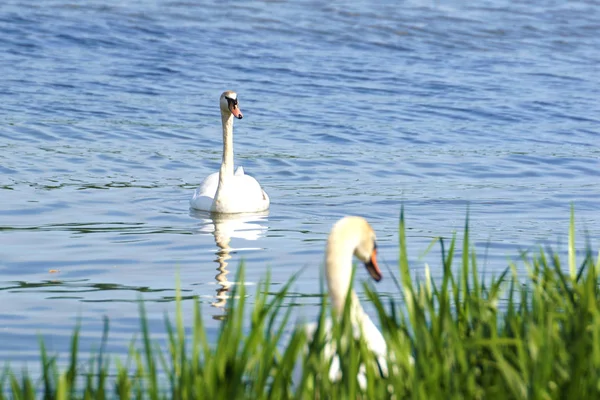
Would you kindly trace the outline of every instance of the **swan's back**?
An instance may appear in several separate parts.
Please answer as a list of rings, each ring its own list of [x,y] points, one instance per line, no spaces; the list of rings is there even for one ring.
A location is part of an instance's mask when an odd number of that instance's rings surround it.
[[[213,203],[213,207],[212,211],[222,213],[249,213],[265,211],[269,208],[270,200],[268,196],[256,179],[248,175],[234,175],[226,184],[221,186],[219,197]],[[222,194],[228,201],[221,203],[219,200]]]
[[[254,178],[244,174],[243,170],[240,166],[235,174],[221,189],[221,195],[228,200],[222,203],[215,201],[215,197],[219,184],[219,173],[217,172],[210,175],[206,178],[195,191],[193,196],[190,200],[190,206],[195,209],[209,212],[230,213],[249,213],[265,211],[269,208],[270,202],[270,198]]]

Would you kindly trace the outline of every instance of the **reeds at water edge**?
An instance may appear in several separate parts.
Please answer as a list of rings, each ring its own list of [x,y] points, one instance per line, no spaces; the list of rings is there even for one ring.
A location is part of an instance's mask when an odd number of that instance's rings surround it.
[[[483,280],[480,276],[476,254],[470,242],[468,218],[460,245],[456,235],[449,241],[440,240],[442,278],[432,281],[427,270],[425,278],[415,279],[411,276],[407,252],[404,213],[399,218],[399,256],[400,294],[394,299],[379,295],[371,284],[362,284],[366,295],[375,307],[380,328],[388,345],[387,373],[383,374],[377,360],[367,347],[363,337],[355,337],[348,309],[327,328],[325,322],[331,315],[326,296],[322,297],[318,327],[312,340],[292,320],[287,294],[295,276],[280,290],[272,293],[269,275],[257,286],[251,306],[248,302],[249,295],[244,284],[234,285],[227,318],[221,322],[216,342],[208,339],[198,301],[194,300],[194,322],[189,328],[184,325],[181,292],[177,290],[175,319],[165,317],[168,341],[164,344],[152,341],[143,304],[140,300],[141,340],[132,342],[127,360],[105,354],[105,345],[110,338],[107,320],[98,353],[86,361],[79,358],[79,327],[72,334],[69,367],[61,369],[40,340],[41,377],[33,377],[24,371],[15,371],[7,364],[0,377],[0,397],[19,399],[103,399],[107,398],[172,399],[401,399],[405,398],[426,399],[573,399],[596,398],[600,395],[600,294],[598,284],[600,256],[587,249],[582,260],[576,258],[574,216],[571,210],[567,263],[563,262],[557,252],[541,249],[533,254],[521,254],[521,265],[510,264],[500,275]],[[339,381],[331,382],[327,376],[333,358],[327,357],[326,348],[329,343],[335,344],[342,374]],[[361,369],[366,377],[366,387],[360,387],[357,377]],[[236,282],[244,282],[244,269],[241,265]]]

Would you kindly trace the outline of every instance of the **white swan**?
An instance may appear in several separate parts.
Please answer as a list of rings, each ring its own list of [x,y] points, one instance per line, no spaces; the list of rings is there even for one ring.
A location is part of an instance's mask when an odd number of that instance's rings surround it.
[[[328,239],[326,248],[325,263],[327,285],[332,307],[336,316],[342,315],[348,291],[351,285],[352,265],[353,255],[362,261],[373,279],[379,281],[382,276],[376,260],[376,238],[374,230],[364,218],[349,216],[341,219],[333,226]],[[351,290],[350,317],[353,322],[354,336],[357,338],[362,335],[369,349],[376,355],[382,375],[387,375],[387,364],[385,360],[387,351],[387,345],[384,337],[363,309],[354,290]],[[329,378],[333,381],[339,380],[341,376],[338,356],[333,359],[329,374]],[[366,388],[366,377],[364,365],[361,365],[358,378],[361,388]],[[309,340],[313,337],[317,327],[317,323],[311,323],[305,327]],[[335,353],[334,343],[330,343],[325,350],[327,357],[333,357]],[[326,332],[330,332],[331,320],[326,320]]]
[[[244,170],[241,166],[234,172],[233,137],[233,116],[241,120],[243,116],[239,108],[237,94],[232,91],[225,91],[220,98],[220,104],[223,134],[223,156],[220,171],[207,176],[196,190],[190,202],[191,208],[206,211],[221,213],[248,213],[265,211],[269,208],[270,200],[267,194],[253,177],[244,174]]]

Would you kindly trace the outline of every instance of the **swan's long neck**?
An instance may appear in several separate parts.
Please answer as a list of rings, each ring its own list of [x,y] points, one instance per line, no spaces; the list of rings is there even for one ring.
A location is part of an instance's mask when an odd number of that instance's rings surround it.
[[[234,175],[234,164],[233,141],[233,115],[222,113],[223,144],[223,152],[222,163],[220,168],[219,181],[220,184]]]
[[[352,241],[340,240],[334,237],[329,238],[326,251],[326,271],[328,290],[331,298],[332,306],[338,316],[341,316],[343,312],[347,294],[351,284],[352,262],[354,250],[356,243]],[[363,313],[356,294],[353,289],[350,293],[352,297],[350,304],[352,308],[352,313],[353,317],[360,317]]]

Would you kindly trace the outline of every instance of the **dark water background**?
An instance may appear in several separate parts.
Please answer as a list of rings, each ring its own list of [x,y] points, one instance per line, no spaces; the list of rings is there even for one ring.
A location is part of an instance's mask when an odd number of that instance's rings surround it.
[[[294,288],[299,316],[311,317],[316,313],[317,295],[324,240],[333,222],[345,214],[365,215],[378,233],[384,279],[376,288],[392,296],[398,296],[385,264],[397,270],[397,217],[404,202],[413,270],[422,276],[425,262],[439,275],[439,252],[419,258],[433,238],[461,231],[469,204],[473,239],[487,273],[500,273],[521,250],[549,244],[564,252],[571,202],[575,206],[580,249],[587,234],[597,250],[600,236],[600,116],[600,5],[599,1],[541,2],[506,1],[300,2],[274,1],[224,2],[9,0],[0,9],[0,360],[35,363],[38,353],[37,335],[42,332],[52,350],[64,349],[77,318],[82,319],[84,350],[99,341],[103,315],[111,318],[110,350],[124,353],[138,326],[138,297],[146,298],[153,331],[160,337],[164,312],[172,315],[176,270],[185,296],[199,296],[210,333],[215,334],[229,287],[241,258],[246,261],[248,282],[257,283],[270,267],[276,287],[305,267]],[[218,96],[225,89],[237,90],[245,118],[235,124],[235,160],[268,191],[273,204],[267,216],[245,220],[213,221],[188,209],[188,201],[198,183],[220,165],[221,141]]]

